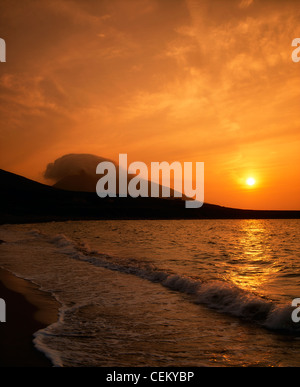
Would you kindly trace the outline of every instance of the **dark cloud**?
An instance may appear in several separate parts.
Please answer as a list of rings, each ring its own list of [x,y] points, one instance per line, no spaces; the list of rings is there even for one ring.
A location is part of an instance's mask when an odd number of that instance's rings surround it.
[[[59,158],[52,163],[49,163],[44,173],[44,176],[46,179],[50,179],[56,182],[68,176],[77,175],[84,173],[87,175],[92,175],[92,176],[96,174],[96,168],[99,163],[105,161],[109,161],[115,163],[111,160],[107,159],[97,156],[89,154],[68,154]]]

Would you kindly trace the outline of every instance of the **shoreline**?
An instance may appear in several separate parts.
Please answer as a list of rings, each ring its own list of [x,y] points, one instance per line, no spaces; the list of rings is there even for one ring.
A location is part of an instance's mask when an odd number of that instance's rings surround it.
[[[58,222],[79,221],[112,221],[110,220],[119,221],[140,220],[144,221],[149,220],[176,220],[180,221],[187,220],[261,220],[300,220],[300,211],[290,211],[291,215],[288,211],[276,212],[274,210],[272,214],[267,214],[268,211],[258,210],[240,210],[247,212],[246,214],[224,215],[211,215],[207,214],[201,217],[199,216],[178,216],[169,214],[168,216],[157,216],[149,214],[142,216],[132,215],[134,216],[89,216],[91,217],[85,216],[81,217],[77,216],[71,216],[67,217],[61,216],[38,217],[30,216],[26,217],[22,216],[1,216],[0,226],[11,225],[30,224],[34,224]]]
[[[0,323],[0,341],[1,345],[0,358],[0,367],[53,367],[52,362],[44,354],[35,347],[33,341],[35,332],[48,326],[58,320],[58,314],[60,305],[50,294],[39,289],[38,286],[24,279],[19,278],[8,271],[0,268],[0,297],[6,302],[6,323]]]

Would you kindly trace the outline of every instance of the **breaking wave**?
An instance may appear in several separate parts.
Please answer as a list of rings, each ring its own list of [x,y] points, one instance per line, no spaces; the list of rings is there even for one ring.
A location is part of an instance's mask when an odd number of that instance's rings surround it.
[[[179,275],[173,272],[159,269],[149,262],[143,262],[133,259],[116,257],[104,254],[92,249],[87,245],[83,243],[77,243],[62,234],[49,239],[49,242],[53,244],[59,249],[60,253],[66,254],[74,259],[86,262],[92,265],[127,274],[134,275],[152,282],[158,283],[167,288],[190,295],[193,302],[204,305],[221,313],[225,313],[245,320],[257,323],[267,329],[279,331],[296,335],[300,335],[300,329],[299,324],[293,322],[291,318],[293,307],[289,305],[277,305],[273,302],[267,299],[262,298],[248,291],[242,289],[231,283],[219,280],[203,281],[198,278],[192,278],[187,276]]]

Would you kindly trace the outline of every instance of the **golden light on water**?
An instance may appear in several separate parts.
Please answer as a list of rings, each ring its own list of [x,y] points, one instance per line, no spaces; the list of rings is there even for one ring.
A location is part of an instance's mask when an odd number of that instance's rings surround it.
[[[240,222],[240,236],[236,241],[237,246],[239,246],[239,256],[235,257],[236,261],[235,263],[227,273],[226,279],[240,288],[249,291],[253,292],[262,296],[266,293],[269,286],[279,269],[278,262],[274,260],[274,256],[270,242],[270,231],[263,220],[245,220]]]

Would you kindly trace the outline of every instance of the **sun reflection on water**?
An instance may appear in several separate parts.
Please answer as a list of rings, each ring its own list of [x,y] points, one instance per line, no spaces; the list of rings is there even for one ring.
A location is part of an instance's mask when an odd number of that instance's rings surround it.
[[[240,222],[236,234],[235,245],[236,247],[235,252],[228,265],[224,279],[245,290],[252,291],[263,296],[269,284],[272,279],[281,268],[274,259],[271,230],[266,225],[264,220],[244,220]]]

